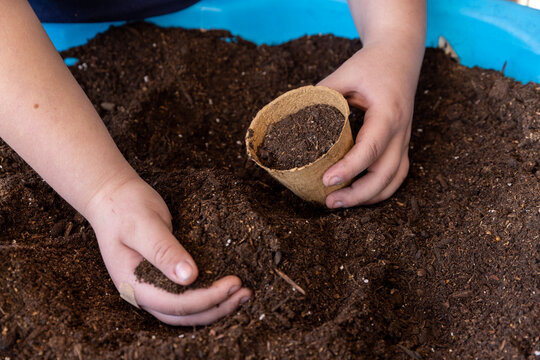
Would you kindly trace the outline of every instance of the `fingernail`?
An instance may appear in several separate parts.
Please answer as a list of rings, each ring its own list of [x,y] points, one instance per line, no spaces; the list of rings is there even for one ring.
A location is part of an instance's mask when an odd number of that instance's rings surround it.
[[[342,179],[339,177],[335,176],[330,179],[327,186],[333,186],[338,185],[342,183]]]
[[[230,296],[239,290],[240,286],[239,285],[235,285],[230,288],[228,292],[228,296]]]
[[[250,297],[248,296],[246,296],[242,298],[241,299],[239,303],[240,305],[244,304],[249,301]]]
[[[344,206],[343,202],[339,201],[336,201],[335,203],[334,201],[333,208],[342,208]]]
[[[181,261],[176,267],[176,275],[183,281],[187,281],[191,276],[193,272],[193,269],[191,265],[186,261]]]

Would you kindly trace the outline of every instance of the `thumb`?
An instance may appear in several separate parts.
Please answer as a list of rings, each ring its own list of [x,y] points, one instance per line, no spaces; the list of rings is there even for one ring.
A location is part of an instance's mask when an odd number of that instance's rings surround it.
[[[188,285],[192,283],[198,275],[198,269],[193,259],[190,255],[173,235],[167,225],[157,216],[152,219],[147,219],[147,222],[138,227],[138,232],[124,241],[127,246],[138,252],[173,282],[183,285]]]

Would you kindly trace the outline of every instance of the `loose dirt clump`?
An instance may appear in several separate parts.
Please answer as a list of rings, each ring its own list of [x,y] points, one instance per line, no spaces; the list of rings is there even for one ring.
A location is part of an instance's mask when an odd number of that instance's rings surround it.
[[[540,220],[540,84],[520,84],[494,71],[464,68],[436,50],[427,49],[417,95],[410,150],[411,166],[407,180],[393,197],[377,205],[329,212],[300,200],[247,158],[243,137],[251,120],[263,105],[290,89],[319,82],[361,47],[359,41],[327,36],[304,37],[278,46],[258,46],[225,32],[164,29],[142,23],[111,29],[85,45],[62,53],[80,60],[71,70],[89,96],[127,160],[163,196],[173,215],[174,234],[198,262],[202,285],[226,274],[236,274],[255,292],[251,300],[232,315],[208,327],[182,328],[167,326],[122,300],[108,276],[89,224],[49,188],[5,143],[0,143],[0,356],[13,358],[118,359],[174,357],[212,359],[350,359],[505,358],[534,359],[540,348],[540,318],[538,277]],[[354,110],[350,118],[355,135],[362,123],[362,112]],[[305,291],[305,296],[282,277],[281,271]]]

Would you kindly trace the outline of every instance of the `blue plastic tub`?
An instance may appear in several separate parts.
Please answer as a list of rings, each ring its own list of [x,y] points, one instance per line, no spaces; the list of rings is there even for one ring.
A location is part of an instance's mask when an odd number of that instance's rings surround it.
[[[428,0],[428,25],[426,47],[436,47],[440,36],[444,37],[451,45],[460,58],[461,63],[467,66],[478,66],[489,69],[502,70],[504,65],[506,75],[523,82],[531,81],[540,83],[540,11],[518,5],[505,0]],[[308,34],[331,34],[351,38],[357,37],[357,33],[347,5],[346,0],[203,0],[186,10],[146,20],[164,27],[178,27],[202,29],[226,29],[237,35],[259,44],[278,44]],[[105,31],[112,25],[122,25],[122,22],[109,23],[73,24],[43,24],[58,51],[84,44],[98,33]]]

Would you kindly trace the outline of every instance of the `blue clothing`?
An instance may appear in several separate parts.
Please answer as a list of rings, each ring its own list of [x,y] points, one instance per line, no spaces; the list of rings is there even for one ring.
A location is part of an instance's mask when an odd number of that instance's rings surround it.
[[[29,0],[30,4],[36,13],[41,22],[95,22],[129,20],[141,20],[148,17],[170,13],[180,10],[196,3],[199,0]]]

